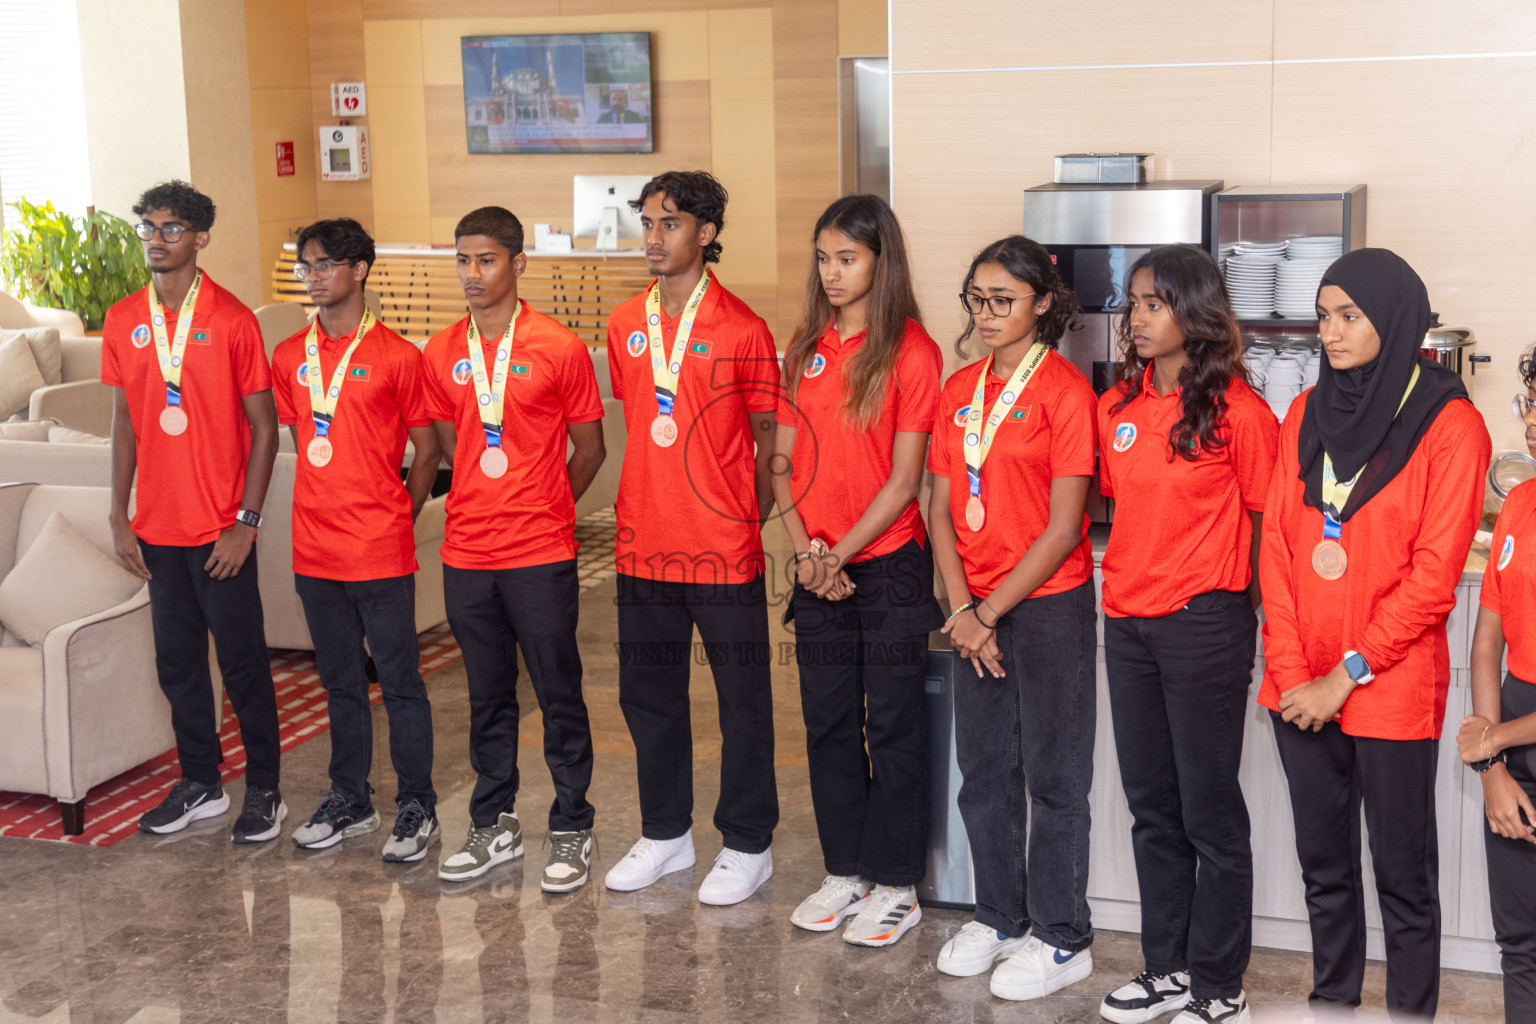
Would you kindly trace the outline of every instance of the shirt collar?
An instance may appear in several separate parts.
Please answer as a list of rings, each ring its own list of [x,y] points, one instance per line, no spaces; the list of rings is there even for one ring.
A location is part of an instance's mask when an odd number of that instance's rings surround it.
[[[1161,401],[1172,400],[1182,400],[1182,386],[1176,388],[1174,392],[1167,395],[1162,394],[1154,387],[1154,379],[1155,361],[1150,361],[1143,372],[1141,393],[1153,400]]]

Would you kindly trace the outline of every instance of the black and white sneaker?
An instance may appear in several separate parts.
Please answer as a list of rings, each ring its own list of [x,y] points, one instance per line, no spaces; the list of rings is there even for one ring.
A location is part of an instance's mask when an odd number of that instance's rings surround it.
[[[238,844],[251,844],[265,842],[277,837],[288,812],[277,787],[266,789],[248,786],[241,812],[232,830],[231,841]]]
[[[1105,997],[1100,1006],[1100,1016],[1117,1024],[1142,1024],[1163,1014],[1182,1009],[1190,1000],[1190,979],[1188,973],[1184,971],[1162,974],[1144,971],[1129,982]]]
[[[390,837],[385,843],[381,858],[388,863],[409,863],[423,859],[429,847],[438,837],[438,825],[434,812],[413,799],[399,807],[395,824]]]
[[[291,839],[296,846],[306,849],[324,849],[335,845],[347,838],[375,831],[380,827],[379,815],[370,803],[353,806],[343,794],[328,789],[316,810],[307,822],[293,833]]]
[[[1233,998],[1214,999],[1196,998],[1191,1000],[1180,1014],[1172,1020],[1172,1024],[1249,1024],[1251,1016],[1244,992],[1240,992]]]
[[[177,832],[187,827],[191,822],[225,813],[229,806],[229,798],[220,784],[207,785],[185,779],[175,783],[167,797],[158,805],[140,817],[138,826],[141,831],[157,834],[167,834]]]

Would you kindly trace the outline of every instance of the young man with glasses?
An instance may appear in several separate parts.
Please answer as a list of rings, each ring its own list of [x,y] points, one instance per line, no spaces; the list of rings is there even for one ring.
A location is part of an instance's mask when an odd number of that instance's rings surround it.
[[[624,402],[628,439],[618,497],[618,606],[620,703],[636,748],[642,838],[606,875],[605,887],[622,892],[646,888],[665,874],[693,867],[693,755],[689,692],[695,626],[710,656],[720,711],[720,792],[713,819],[724,845],[698,891],[701,903],[727,906],[748,899],[772,874],[771,840],[778,818],[762,522],[773,507],[768,465],[779,384],[778,357],[768,325],[715,278],[707,266],[718,261],[727,192],[710,174],[699,171],[663,173],[646,184],[631,205],[641,216],[648,266],[657,278],[646,290],[620,305],[610,317],[607,353],[615,396]]]
[[[330,788],[307,823],[291,836],[301,849],[322,849],[380,828],[368,781],[373,754],[372,717],[365,666],[371,650],[389,723],[390,752],[397,779],[397,817],[382,859],[394,863],[420,861],[438,834],[432,781],[433,735],[430,703],[420,671],[415,619],[415,519],[429,495],[439,461],[438,439],[424,399],[422,355],[414,345],[377,320],[378,311],[366,308],[363,289],[376,255],[373,240],[356,220],[344,218],[318,221],[300,231],[295,276],[304,283],[317,311],[313,324],[277,345],[272,357],[279,420],[290,427],[298,454],[292,519],[295,581],[314,643],[321,683],[326,687],[331,730]],[[404,484],[399,476],[408,436],[415,455]]]
[[[473,879],[523,853],[523,834],[514,806],[518,790],[517,650],[520,646],[542,712],[545,759],[554,781],[555,799],[549,811],[550,854],[540,885],[546,893],[570,892],[586,884],[596,846],[592,830],[595,810],[585,797],[592,778],[593,751],[576,636],[579,591],[574,533],[576,499],[587,490],[604,458],[601,403],[591,359],[583,343],[564,325],[530,308],[518,297],[517,280],[526,268],[521,222],[502,207],[486,207],[468,213],[456,226],[457,270],[471,314],[432,338],[425,347],[428,405],[454,473],[447,504],[442,560],[447,617],[463,653],[470,703],[470,759],[478,777],[469,801],[470,825],[464,847],[444,860],[438,874],[447,882]]]
[[[197,267],[197,253],[208,245],[216,208],[210,199],[185,182],[171,181],[147,190],[133,208],[152,277],[151,285],[111,306],[103,330],[101,380],[114,388],[110,519],[117,555],[129,570],[149,580],[158,677],[171,709],[182,776],[162,803],[139,819],[140,830],[164,834],[226,811],[230,802],[221,785],[218,718],[208,663],[208,633],[212,632],[223,682],[238,720],[247,760],[245,800],[231,837],[239,844],[276,838],[286,813],[279,790],[279,731],[253,550],[277,445],[277,423],[265,350],[256,319],[249,309]],[[136,499],[135,515],[127,515],[131,496]]]

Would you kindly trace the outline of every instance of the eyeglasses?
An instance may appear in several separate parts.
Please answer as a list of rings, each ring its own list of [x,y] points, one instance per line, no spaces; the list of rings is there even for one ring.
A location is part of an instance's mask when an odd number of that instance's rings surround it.
[[[1523,422],[1536,408],[1536,403],[1525,395],[1517,394],[1513,397],[1512,408],[1515,417]]]
[[[135,225],[134,229],[137,237],[144,241],[151,241],[158,230],[163,241],[169,244],[175,244],[188,229],[185,225],[171,224],[158,226],[146,221]]]
[[[345,260],[340,262],[322,261],[312,264],[297,261],[293,268],[293,274],[296,279],[303,282],[310,279],[321,280],[329,279],[339,266],[349,266],[355,264],[356,260]]]
[[[995,317],[1003,318],[1010,315],[1014,302],[1035,298],[1038,293],[1032,292],[1019,298],[998,295],[984,296],[976,293],[962,292],[959,296],[963,309],[971,315],[978,315],[987,307]]]

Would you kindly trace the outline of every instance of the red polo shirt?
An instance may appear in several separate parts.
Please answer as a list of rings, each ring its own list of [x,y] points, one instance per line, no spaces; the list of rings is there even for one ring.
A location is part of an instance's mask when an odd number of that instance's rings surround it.
[[[1403,469],[1342,526],[1340,541],[1349,556],[1346,572],[1336,581],[1323,580],[1312,567],[1312,552],[1323,536],[1322,512],[1304,504],[1297,451],[1305,394],[1293,403],[1280,434],[1279,453],[1266,503],[1260,566],[1265,611],[1264,636],[1265,675],[1257,702],[1275,711],[1282,692],[1329,673],[1350,649],[1360,653],[1374,672],[1373,681],[1354,690],[1338,714],[1343,731],[1349,735],[1396,740],[1439,738],[1450,674],[1445,625],[1480,517],[1491,442],[1480,414],[1465,400],[1454,400],[1442,410]]]
[[[988,597],[1014,569],[1050,522],[1050,487],[1054,478],[1094,475],[1096,399],[1090,384],[1075,367],[1054,351],[1048,354],[997,430],[981,472],[981,496],[987,514],[981,532],[972,532],[965,522],[965,510],[970,494],[963,446],[976,383],[987,364],[986,358],[960,369],[945,383],[933,431],[928,466],[935,476],[950,479],[949,504],[968,587],[975,596]],[[1060,593],[1084,584],[1093,575],[1092,555],[1086,513],[1081,521],[1081,542],[1062,564],[1030,597]],[[979,429],[1007,381],[988,373]]]
[[[279,343],[271,358],[279,422],[297,427],[298,455],[293,508],[294,572],[331,580],[354,581],[394,578],[417,571],[411,499],[400,475],[408,428],[431,426],[422,387],[423,358],[415,346],[381,323],[375,324],[353,353],[328,433],[334,452],[329,464],[316,468],[307,458],[307,447],[315,436],[305,350],[308,328]],[[335,340],[318,330],[322,384],[328,386],[337,363],[353,340],[355,330]]]
[[[1521,484],[1510,492],[1503,505],[1494,530],[1489,561],[1484,573],[1480,598],[1481,606],[1501,616],[1504,637],[1508,645],[1508,671],[1523,681],[1536,683],[1536,486]]]
[[[614,395],[623,403],[627,437],[617,501],[617,564],[621,573],[647,578],[692,583],[744,583],[764,573],[764,559],[754,481],[754,442],[772,445],[772,438],[753,438],[749,414],[775,411],[780,375],[776,351],[769,327],[747,306],[714,279],[699,308],[679,375],[674,412],[679,441],[667,449],[654,443],[649,430],[658,413],[645,320],[649,288],[619,306],[609,319],[607,355]],[[661,328],[665,351],[670,355],[678,320],[662,316]]]
[[[831,318],[792,398],[787,393],[777,407],[777,423],[797,429],[790,486],[797,509],[810,535],[834,546],[859,520],[892,474],[895,433],[899,432],[931,432],[939,403],[942,356],[937,345],[920,324],[909,319],[891,378],[887,383],[878,418],[864,431],[849,424],[845,417],[843,375],[848,361],[866,341],[864,331],[842,342]],[[928,536],[915,498],[886,530],[849,561],[856,562],[890,554],[912,539],[924,545]]]
[[[234,524],[244,492],[252,435],[242,398],[271,389],[269,369],[257,320],[248,308],[204,273],[184,356],[181,379],[182,405],[189,422],[184,434],[167,435],[158,424],[167,396],[153,339],[147,287],[112,305],[104,322],[100,380],[125,391],[135,438],[137,463],[136,510],[131,527],[140,540],[150,544],[193,547],[209,543]],[[179,309],[165,308],[167,338],[174,339]]]
[[[1104,613],[1109,616],[1162,617],[1179,610],[1195,595],[1217,590],[1241,591],[1251,583],[1252,525],[1249,512],[1265,512],[1265,497],[1275,459],[1278,426],[1272,411],[1247,384],[1233,379],[1228,389],[1225,422],[1218,435],[1229,443],[1213,453],[1202,449],[1193,462],[1170,453],[1169,432],[1182,416],[1182,388],[1164,397],[1152,385],[1152,366],[1148,365],[1140,392],[1127,406],[1114,410],[1125,392],[1116,386],[1099,398],[1100,492],[1115,499],[1111,534],[1102,560]]]
[[[510,372],[505,386],[502,443],[510,468],[500,479],[490,479],[478,468],[486,444],[468,360],[468,316],[432,338],[425,348],[427,407],[433,419],[454,424],[457,434],[452,486],[446,504],[443,563],[461,569],[508,569],[561,561],[575,557],[575,505],[566,468],[569,424],[600,421],[603,410],[589,353],[570,329],[523,303],[514,332]],[[486,367],[494,367],[497,338],[481,338]]]

